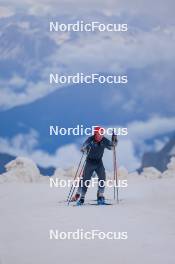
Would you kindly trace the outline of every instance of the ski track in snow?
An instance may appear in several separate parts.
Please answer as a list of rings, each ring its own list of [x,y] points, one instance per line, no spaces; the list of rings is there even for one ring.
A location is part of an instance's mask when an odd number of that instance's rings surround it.
[[[96,206],[72,207],[58,202],[65,199],[68,193],[68,189],[50,188],[48,182],[30,183],[16,183],[12,182],[8,183],[0,184],[0,210],[1,214],[0,223],[0,264],[30,264],[79,263],[87,264],[91,263],[110,264],[116,263],[121,264],[175,264],[175,258],[174,250],[175,238],[175,178],[155,179],[147,179],[135,177],[131,177],[128,188],[119,191],[121,201],[120,205],[98,207]],[[105,232],[112,231],[120,232],[124,231],[128,231],[128,240],[49,240],[49,229],[56,229],[63,231],[75,231],[79,228],[83,228],[86,232],[92,229],[97,229]],[[95,190],[90,189],[87,196],[87,200],[93,199],[97,196]],[[106,191],[106,198],[112,198],[112,189]]]

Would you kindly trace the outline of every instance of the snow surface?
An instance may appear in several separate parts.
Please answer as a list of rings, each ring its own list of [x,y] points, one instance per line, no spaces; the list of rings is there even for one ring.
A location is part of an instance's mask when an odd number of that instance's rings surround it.
[[[120,169],[120,178],[127,177],[129,186],[119,190],[120,201],[119,205],[101,207],[93,206],[76,207],[68,206],[63,202],[69,191],[67,188],[49,188],[49,177],[42,177],[34,163],[26,158],[20,157],[6,165],[7,172],[0,176],[0,210],[1,214],[0,223],[0,264],[46,264],[55,263],[74,264],[81,263],[85,264],[94,263],[107,264],[105,263],[134,264],[175,264],[175,258],[174,250],[175,238],[175,158],[172,159],[167,169],[164,173],[160,173],[153,168],[146,168],[140,176],[136,173],[128,174],[127,170],[123,168]],[[128,240],[49,240],[49,229],[56,229],[63,231],[75,231],[79,228],[83,228],[86,232],[93,229],[98,229],[105,232],[110,231],[120,232],[124,231],[128,231]],[[66,170],[57,169],[55,177],[66,178],[71,178],[75,170],[74,168]],[[86,199],[89,200],[94,199],[96,195],[96,189],[89,189]],[[112,199],[113,192],[112,189],[106,189],[106,197]],[[112,173],[107,176],[112,176]]]

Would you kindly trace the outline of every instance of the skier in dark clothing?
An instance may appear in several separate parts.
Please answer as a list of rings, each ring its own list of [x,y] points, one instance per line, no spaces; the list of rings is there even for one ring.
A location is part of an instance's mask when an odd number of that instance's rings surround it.
[[[109,140],[103,136],[103,128],[97,127],[96,127],[94,131],[94,135],[88,138],[83,145],[81,151],[86,152],[87,154],[86,164],[83,173],[82,179],[76,194],[75,195],[72,200],[77,201],[78,199],[77,205],[82,205],[84,202],[85,195],[87,191],[88,186],[87,182],[89,182],[92,176],[93,172],[96,172],[98,179],[99,185],[98,183],[97,200],[98,204],[103,204],[105,203],[104,192],[105,188],[104,185],[106,179],[106,175],[105,170],[102,159],[104,153],[104,149],[106,148],[110,150],[113,148],[114,144],[117,144],[117,137],[113,135],[112,141]],[[101,181],[104,184],[100,184]]]

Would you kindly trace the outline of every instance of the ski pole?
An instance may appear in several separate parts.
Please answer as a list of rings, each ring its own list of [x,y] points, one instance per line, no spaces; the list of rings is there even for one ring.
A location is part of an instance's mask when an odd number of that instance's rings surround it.
[[[115,183],[114,190],[114,201],[116,198],[116,189],[117,191],[117,203],[119,203],[119,198],[118,185],[118,181],[117,168],[116,153],[116,148],[114,145],[114,179]]]
[[[113,168],[114,172],[113,179],[114,183],[113,192],[114,201],[115,199],[115,179],[116,175],[115,170],[115,157],[114,150],[115,152],[114,147],[113,145]]]
[[[117,189],[117,203],[119,202],[118,193],[118,181],[117,168],[116,153],[116,151],[115,142],[113,140],[113,138],[112,139],[112,140],[114,143],[113,149],[113,158],[114,174],[114,185],[115,183],[114,188],[114,200],[116,200],[116,187]],[[114,137],[115,136],[114,131],[113,129],[113,135],[111,136]]]
[[[78,177],[76,177],[77,178],[79,178],[80,180],[81,176],[81,175],[84,170],[86,163],[89,152],[90,154],[91,147],[90,147],[87,153],[86,159],[85,159],[80,172]],[[68,201],[67,199],[68,204],[68,206],[70,202],[74,193],[76,186],[74,186],[73,182],[71,188],[70,193]],[[74,181],[75,179],[75,178],[74,176]]]
[[[75,174],[75,175],[73,180],[74,182],[77,177],[78,172],[80,168],[84,154],[84,152],[83,152],[80,160]],[[69,201],[70,196],[73,186],[73,182],[72,184],[67,198],[67,201]]]
[[[71,193],[68,201],[68,206],[70,202],[71,200],[73,195],[76,188],[76,186],[73,186],[75,184],[72,184],[72,187]],[[80,172],[78,177],[76,178],[79,179],[80,182],[81,175],[84,169],[86,163],[86,159],[83,164]]]

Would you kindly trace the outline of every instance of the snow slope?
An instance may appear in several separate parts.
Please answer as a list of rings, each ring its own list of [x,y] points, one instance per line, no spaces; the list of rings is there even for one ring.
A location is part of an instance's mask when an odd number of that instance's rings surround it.
[[[33,166],[33,180],[29,182],[26,178],[26,174],[31,164],[29,161],[23,159],[23,166],[14,161],[13,165],[7,167],[7,174],[0,177],[8,177],[8,181],[1,181],[0,188],[0,210],[1,214],[0,223],[0,264],[26,264],[81,263],[87,264],[91,263],[110,264],[116,263],[123,264],[175,264],[174,246],[175,242],[175,172],[175,158],[169,164],[167,172],[160,175],[153,169],[148,169],[140,176],[135,173],[127,176],[129,185],[128,188],[121,189],[119,193],[121,201],[118,205],[102,207],[91,206],[77,207],[67,206],[62,202],[67,195],[69,189],[63,188],[50,188],[48,179],[40,180],[41,176],[37,174],[37,170]],[[79,228],[83,228],[86,232],[94,229],[98,229],[105,232],[110,231],[128,231],[128,240],[49,240],[49,229],[57,229],[61,231],[75,231]],[[87,200],[94,199],[96,193],[96,189],[90,189],[87,196]],[[106,197],[112,198],[112,189],[106,190]],[[25,177],[25,181],[21,181],[21,168]],[[12,181],[12,171],[15,172],[16,181]],[[64,173],[60,169],[60,174]]]

